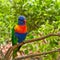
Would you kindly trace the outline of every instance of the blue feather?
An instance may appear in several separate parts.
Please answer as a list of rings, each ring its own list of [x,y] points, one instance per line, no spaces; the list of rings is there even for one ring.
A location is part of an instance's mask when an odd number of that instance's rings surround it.
[[[15,33],[15,35],[18,39],[18,43],[20,43],[24,41],[26,37],[27,33],[22,33],[24,34],[20,33]]]

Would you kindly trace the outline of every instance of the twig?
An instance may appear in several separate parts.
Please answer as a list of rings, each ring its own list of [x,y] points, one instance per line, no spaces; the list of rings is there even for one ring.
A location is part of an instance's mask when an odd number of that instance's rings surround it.
[[[48,42],[44,39],[43,38],[43,42],[46,44]],[[44,35],[41,33],[38,34],[42,37]]]
[[[50,34],[49,34],[40,38],[39,38],[28,40],[17,45],[12,46],[8,51],[5,56],[6,60],[10,60],[9,59],[11,56],[10,55],[12,51],[18,47],[23,45],[27,43],[30,43],[36,41],[42,40],[51,36],[60,36],[60,33],[55,33],[57,34],[52,33]]]
[[[60,48],[58,49],[47,52],[40,53],[36,54],[32,54],[27,56],[23,56],[15,59],[13,60],[18,60],[28,58],[38,56],[49,54],[56,52],[60,52]]]

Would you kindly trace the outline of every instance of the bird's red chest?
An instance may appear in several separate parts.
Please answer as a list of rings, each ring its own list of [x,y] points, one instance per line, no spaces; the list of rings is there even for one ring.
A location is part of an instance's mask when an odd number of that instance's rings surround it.
[[[26,33],[27,31],[27,26],[25,25],[20,26],[22,25],[16,25],[14,29],[15,29],[15,32],[20,33]]]

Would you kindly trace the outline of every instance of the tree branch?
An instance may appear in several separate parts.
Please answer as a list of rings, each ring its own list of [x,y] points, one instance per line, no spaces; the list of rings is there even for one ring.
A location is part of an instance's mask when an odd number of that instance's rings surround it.
[[[28,58],[38,56],[49,54],[51,54],[55,52],[60,52],[60,48],[58,49],[47,52],[40,53],[36,54],[32,54],[27,56],[23,56],[15,59],[13,60],[18,60]]]
[[[20,46],[24,45],[24,44],[33,42],[37,41],[42,40],[51,36],[60,36],[60,33],[54,33],[56,34],[52,33],[50,34],[49,34],[40,38],[33,39],[25,41],[17,45],[12,46],[7,52],[5,56],[6,60],[10,60],[9,59],[11,56],[13,50]]]

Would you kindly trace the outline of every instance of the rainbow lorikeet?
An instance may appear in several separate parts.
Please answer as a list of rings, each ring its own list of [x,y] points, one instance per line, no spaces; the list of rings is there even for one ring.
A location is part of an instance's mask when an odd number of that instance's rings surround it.
[[[26,19],[24,16],[20,16],[18,19],[18,24],[17,25],[13,27],[12,32],[12,45],[17,45],[15,44],[20,43],[24,41],[26,37],[27,33],[27,32]],[[13,51],[13,56],[15,56],[17,54],[17,50],[18,52],[19,50],[21,46],[17,48]]]

